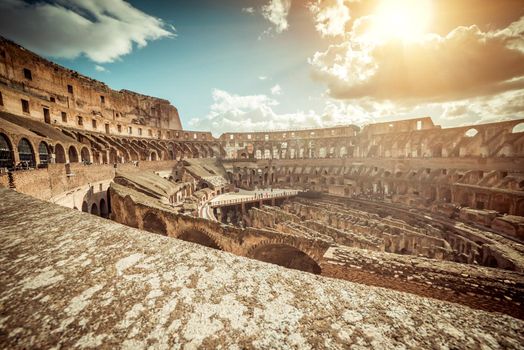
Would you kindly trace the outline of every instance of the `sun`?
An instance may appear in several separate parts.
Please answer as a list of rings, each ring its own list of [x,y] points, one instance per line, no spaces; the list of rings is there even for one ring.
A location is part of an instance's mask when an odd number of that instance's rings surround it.
[[[416,40],[426,33],[431,20],[431,0],[382,0],[378,5],[374,13],[374,23],[372,27],[373,34],[379,39],[385,40],[388,39],[398,39],[406,41]]]

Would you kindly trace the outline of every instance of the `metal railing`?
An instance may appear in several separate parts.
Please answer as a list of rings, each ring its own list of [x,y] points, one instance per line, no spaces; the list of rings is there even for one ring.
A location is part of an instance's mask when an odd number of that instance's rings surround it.
[[[215,201],[210,201],[208,206],[214,207],[228,205],[238,204],[246,202],[250,202],[268,199],[281,198],[297,195],[300,191],[296,190],[289,190],[282,192],[265,192],[242,198],[231,199]]]

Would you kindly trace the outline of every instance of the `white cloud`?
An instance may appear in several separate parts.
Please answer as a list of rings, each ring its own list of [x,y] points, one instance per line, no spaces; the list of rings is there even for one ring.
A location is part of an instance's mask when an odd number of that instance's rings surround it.
[[[324,124],[333,125],[343,124],[349,122],[361,126],[374,122],[405,119],[427,116],[431,116],[435,124],[449,127],[487,123],[498,121],[524,118],[524,90],[506,92],[492,96],[485,96],[445,102],[423,102],[415,104],[405,104],[391,100],[379,101],[369,97],[344,101],[330,99],[326,99],[322,120]]]
[[[487,26],[482,30],[476,25],[451,28],[448,34],[421,33],[415,36],[403,39],[393,36],[378,24],[377,17],[371,14],[355,18],[349,28],[352,0],[313,0],[309,7],[314,16],[317,31],[323,36],[336,36],[325,51],[316,53],[308,60],[314,69],[313,76],[328,86],[323,119],[325,123],[337,122],[347,116],[368,122],[431,116],[436,124],[447,126],[456,126],[520,118],[524,118],[524,17],[506,25],[506,28]]]
[[[258,79],[262,81],[263,81],[267,80],[267,77],[265,76],[259,76]]]
[[[204,118],[193,118],[189,123],[189,129],[211,130],[216,134],[233,131],[254,131],[296,129],[314,127],[322,127],[353,124],[362,125],[376,120],[390,112],[393,106],[387,103],[380,104],[372,101],[364,101],[360,104],[348,103],[342,101],[326,100],[320,113],[312,110],[306,111],[298,110],[294,112],[278,113],[275,109],[279,107],[279,103],[276,99],[263,95],[249,95],[243,96],[230,93],[223,90],[215,89],[212,94],[213,100],[209,113]]]
[[[246,8],[242,8],[242,12],[250,14],[254,14],[255,10],[253,7],[248,7]]]
[[[189,123],[189,129],[204,130],[211,130],[216,135],[226,132],[237,131],[242,132],[272,130],[285,130],[355,124],[361,126],[371,123],[427,116],[431,116],[435,124],[448,127],[515,119],[524,117],[524,91],[513,91],[500,94],[493,97],[483,97],[440,103],[421,103],[414,105],[407,105],[391,101],[378,101],[368,97],[347,101],[343,101],[326,98],[319,99],[320,105],[318,110],[297,111],[281,113],[276,110],[281,106],[276,96],[272,97],[263,94],[257,95],[238,95],[223,90],[215,89],[212,93],[213,102],[207,115],[202,118],[193,118]]]
[[[282,90],[279,84],[277,84],[270,89],[272,95],[280,95],[282,94]]]
[[[345,28],[351,17],[349,9],[346,5],[344,0],[317,0],[309,4],[309,8],[314,15],[316,24],[315,27],[323,36],[337,36],[345,34]]]
[[[104,67],[100,65],[95,65],[95,70],[98,72],[108,72],[108,70]]]
[[[291,5],[291,0],[270,0],[267,4],[262,7],[262,13],[263,17],[267,20],[273,25],[272,29],[277,33],[281,33],[289,28],[289,25],[287,19]]]
[[[154,40],[175,35],[173,26],[169,27],[160,19],[151,16],[139,10],[123,0],[106,1],[102,0],[58,0],[52,3],[37,2],[27,3],[21,0],[6,0],[0,2],[0,33],[22,45],[42,55],[54,57],[73,58],[84,55],[93,61],[99,63],[111,62],[132,51],[135,44],[140,48],[146,46],[148,41]]]
[[[317,52],[310,60],[317,78],[326,82],[331,96],[340,99],[350,99],[370,96],[379,99],[386,99],[420,101],[448,101],[462,98],[491,95],[524,87],[524,24],[524,18],[504,30],[485,32],[481,31],[477,26],[459,27],[444,36],[428,34],[415,41],[408,42],[370,38],[369,23],[374,18],[362,17],[354,21],[353,29],[342,42],[330,45],[326,52]]]
[[[506,92],[492,96],[473,98],[449,102],[441,104],[443,111],[437,119],[444,124],[453,126],[457,125],[476,124],[486,123],[498,121],[524,118],[524,90]]]

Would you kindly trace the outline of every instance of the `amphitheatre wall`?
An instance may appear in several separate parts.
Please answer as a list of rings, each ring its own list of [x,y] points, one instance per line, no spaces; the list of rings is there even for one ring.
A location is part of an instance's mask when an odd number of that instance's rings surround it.
[[[4,39],[0,39],[0,170],[0,185],[48,201],[112,219],[129,226],[244,256],[326,276],[347,279],[452,301],[457,299],[473,307],[505,312],[522,318],[522,247],[516,243],[524,241],[524,134],[521,120],[443,129],[427,117],[401,121],[373,124],[360,128],[352,125],[319,129],[225,134],[216,139],[208,132],[182,131],[177,110],[166,101],[126,91],[113,91],[103,84],[51,63]],[[236,227],[198,217],[201,204],[215,195],[233,187],[248,189],[264,187],[294,188],[317,193],[333,203],[342,198],[363,211],[378,214],[359,215],[365,224],[353,224],[313,212],[302,216],[273,207],[252,208],[245,216],[254,227]],[[162,203],[113,181],[117,170],[132,175],[147,171],[160,173],[178,190]],[[183,161],[189,158],[215,158],[228,173],[182,171],[199,165]],[[378,220],[396,234],[380,242],[369,237],[383,234],[367,224]],[[225,183],[203,181],[210,175],[229,177]],[[483,229],[475,231],[463,226],[464,221]]]
[[[51,124],[94,131],[101,131],[108,134],[140,136],[147,138],[162,138],[168,130],[183,130],[177,109],[166,100],[148,96],[126,90],[114,91],[105,84],[53,63],[0,36],[0,109]]]
[[[444,128],[434,125],[430,117],[419,118],[366,125],[361,129],[356,126],[345,126],[317,129],[258,132],[228,133],[222,134],[219,139],[226,151],[229,158],[238,159],[286,159],[339,158],[433,158],[480,157],[484,158],[497,157],[518,157],[524,155],[523,120],[515,120],[450,128]]]
[[[524,236],[523,221],[516,218],[524,216],[524,157],[500,158],[417,158],[396,160],[372,158],[362,159],[351,158],[337,159],[290,159],[232,160],[224,162],[230,181],[238,187],[249,188],[271,186],[308,190],[346,197],[385,201],[413,208],[417,208],[449,217],[460,218],[464,221],[478,224],[489,227],[495,225],[503,228],[505,233],[522,240]]]

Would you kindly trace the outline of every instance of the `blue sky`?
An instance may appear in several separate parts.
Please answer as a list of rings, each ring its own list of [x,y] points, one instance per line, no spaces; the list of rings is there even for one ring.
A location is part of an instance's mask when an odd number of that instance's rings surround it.
[[[189,7],[190,1],[165,2],[154,4],[147,2],[130,2],[136,7],[175,26],[177,36],[154,41],[113,63],[101,64],[109,72],[97,72],[93,62],[86,58],[68,59],[54,59],[59,63],[106,82],[115,89],[125,88],[168,99],[179,108],[185,126],[192,117],[205,116],[212,102],[212,91],[216,88],[239,94],[269,94],[272,87],[279,84],[286,94],[279,107],[282,111],[315,108],[318,102],[308,100],[310,96],[317,96],[323,91],[323,87],[311,80],[307,58],[316,42],[320,48],[320,37],[314,29],[313,20],[297,8],[296,15],[289,19],[291,26],[302,26],[305,31],[288,31],[277,36],[259,38],[269,26],[263,17],[245,13],[237,2],[206,1],[196,7]],[[265,81],[258,78],[265,77]],[[301,21],[307,22],[305,26]]]
[[[524,10],[518,1],[452,0],[275,0],[172,1],[72,0],[29,1],[5,0],[0,3],[0,34],[60,64],[106,83],[114,89],[127,89],[170,100],[179,110],[184,128],[220,132],[234,130],[258,130],[312,127],[354,123],[358,124],[429,115],[439,124],[451,126],[524,117]]]

